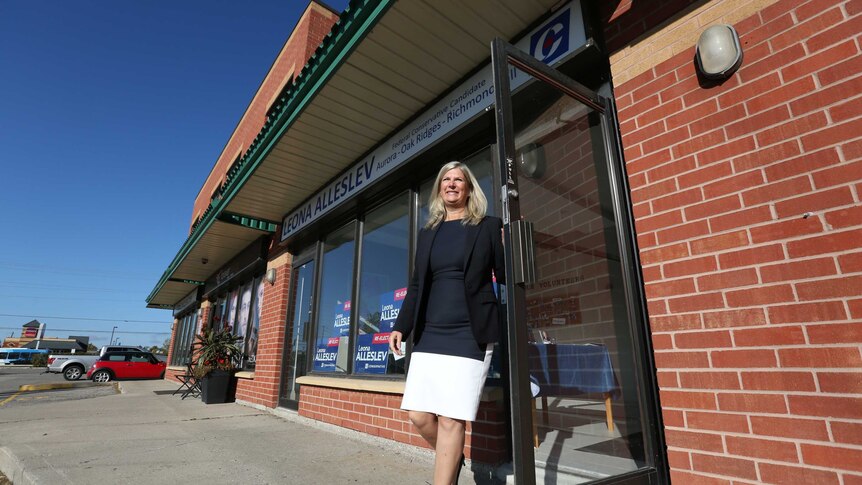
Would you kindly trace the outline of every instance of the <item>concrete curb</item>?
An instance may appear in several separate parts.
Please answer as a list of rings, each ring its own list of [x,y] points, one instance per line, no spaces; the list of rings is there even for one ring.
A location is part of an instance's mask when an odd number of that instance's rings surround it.
[[[107,385],[113,385],[113,383],[96,383],[87,381],[85,382],[71,382],[55,383],[35,384],[23,385],[19,387],[19,391],[36,391],[60,389],[79,388],[93,387]]]
[[[18,485],[35,485],[35,480],[29,473],[25,472],[21,461],[5,446],[0,448],[0,469],[13,484]]]

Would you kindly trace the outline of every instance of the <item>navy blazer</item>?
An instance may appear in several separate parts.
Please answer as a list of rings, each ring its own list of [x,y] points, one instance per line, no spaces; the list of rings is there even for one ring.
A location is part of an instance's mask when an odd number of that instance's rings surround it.
[[[500,316],[499,303],[492,286],[492,269],[498,284],[505,284],[504,252],[501,235],[502,222],[500,218],[487,215],[478,225],[466,225],[467,231],[464,252],[464,288],[473,335],[479,344],[496,343],[499,339]],[[425,307],[428,299],[431,277],[429,269],[431,249],[438,230],[442,224],[438,224],[436,228],[419,230],[414,268],[405,298],[393,329],[402,333],[405,340],[413,332],[414,343],[419,341],[424,327]]]

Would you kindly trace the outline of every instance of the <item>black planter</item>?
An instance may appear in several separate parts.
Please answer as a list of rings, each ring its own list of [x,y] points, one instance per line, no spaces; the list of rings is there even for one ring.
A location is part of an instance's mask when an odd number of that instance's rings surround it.
[[[232,373],[221,370],[216,370],[211,372],[206,376],[201,379],[201,399],[206,404],[231,402],[229,391],[231,386]]]

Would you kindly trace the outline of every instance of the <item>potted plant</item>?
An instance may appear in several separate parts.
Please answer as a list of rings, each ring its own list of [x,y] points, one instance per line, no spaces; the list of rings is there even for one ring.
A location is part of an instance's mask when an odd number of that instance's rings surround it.
[[[227,330],[216,331],[208,328],[196,336],[196,341],[193,347],[193,354],[197,363],[194,372],[195,377],[201,381],[201,400],[207,404],[228,402],[228,397],[231,379],[236,368],[235,363],[241,358],[241,350],[237,344],[242,338],[233,335]]]

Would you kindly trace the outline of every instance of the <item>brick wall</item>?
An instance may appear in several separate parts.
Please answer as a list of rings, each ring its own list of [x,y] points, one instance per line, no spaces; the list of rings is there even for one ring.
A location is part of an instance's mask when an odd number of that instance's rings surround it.
[[[299,414],[306,417],[392,440],[425,448],[430,448],[409,420],[407,412],[400,409],[401,394],[383,394],[303,385],[300,394]],[[478,462],[494,464],[504,461],[506,446],[504,415],[496,403],[483,401],[480,405],[476,422],[468,423],[465,448],[465,457]]]
[[[677,483],[862,483],[862,249],[862,85],[860,45],[862,2],[826,0],[779,0],[734,23],[746,51],[742,68],[719,87],[701,87],[694,72],[693,45],[644,71],[614,69],[615,88],[646,287],[672,478]],[[730,12],[752,2],[724,1],[705,2],[711,8]],[[660,52],[664,46],[653,44],[650,49]]]
[[[290,279],[291,257],[287,252],[268,261],[267,269],[275,268],[276,272],[276,282],[272,285],[265,283],[259,331],[259,336],[254,375],[254,379],[238,379],[236,399],[272,408],[277,406],[287,320],[287,307]]]

